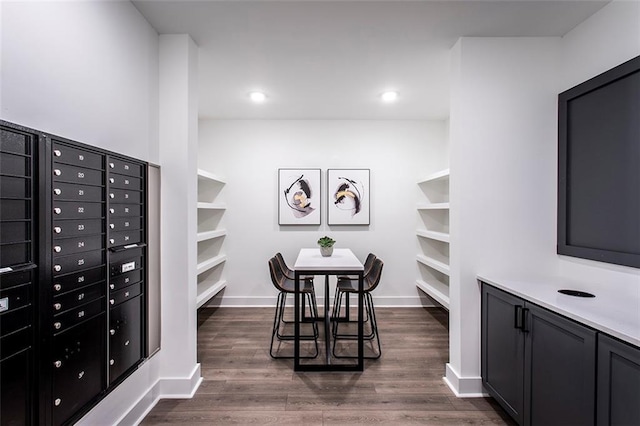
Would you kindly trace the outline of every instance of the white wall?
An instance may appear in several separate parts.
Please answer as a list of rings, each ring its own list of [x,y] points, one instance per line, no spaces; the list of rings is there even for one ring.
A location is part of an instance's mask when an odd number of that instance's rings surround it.
[[[267,260],[280,250],[289,264],[293,264],[300,247],[316,247],[317,238],[326,234],[337,240],[336,247],[349,247],[363,261],[369,252],[374,252],[385,261],[383,281],[375,294],[380,305],[420,305],[418,291],[415,286],[417,242],[415,232],[417,224],[416,204],[419,178],[446,165],[445,123],[420,121],[208,121],[200,121],[199,167],[222,176],[228,181],[218,198],[228,205],[221,224],[228,232],[222,249],[228,256],[224,272],[228,283],[222,303],[226,305],[259,305],[274,306],[276,293],[269,278]],[[371,226],[327,226],[325,205],[323,201],[321,226],[278,226],[277,193],[278,168],[322,168],[322,198],[326,198],[326,168],[369,168],[371,172]]]
[[[450,124],[451,164],[451,210],[450,357],[446,378],[458,392],[469,395],[481,393],[480,368],[480,291],[475,276],[484,271],[510,271],[519,273],[537,268],[548,268],[555,251],[555,149],[556,81],[559,38],[462,38],[452,51],[452,88]]]
[[[0,112],[2,119],[153,162],[158,162],[158,35],[130,2],[104,1],[56,2],[4,2],[0,3],[1,13],[1,51]]]

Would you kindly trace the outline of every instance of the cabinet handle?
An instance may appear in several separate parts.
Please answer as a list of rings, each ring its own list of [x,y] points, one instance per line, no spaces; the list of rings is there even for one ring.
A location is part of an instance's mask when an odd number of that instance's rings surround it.
[[[522,306],[518,305],[515,305],[514,316],[514,327],[517,329],[522,329],[523,325],[522,310]]]
[[[529,314],[529,309],[527,308],[523,308],[522,311],[522,328],[521,328],[523,332],[529,332],[528,321],[528,316],[529,318],[528,312]]]

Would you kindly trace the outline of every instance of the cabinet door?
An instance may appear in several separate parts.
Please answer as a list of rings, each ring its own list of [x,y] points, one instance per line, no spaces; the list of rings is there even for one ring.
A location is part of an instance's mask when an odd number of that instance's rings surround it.
[[[598,365],[597,416],[597,425],[640,425],[640,349],[620,342],[610,337],[600,333],[598,337]]]
[[[595,418],[595,376],[596,332],[564,317],[526,302],[526,310],[524,329],[526,335],[525,368],[525,425],[560,425],[564,426],[577,425],[593,425]]]
[[[524,338],[516,322],[520,317],[524,302],[520,299],[493,287],[483,284],[482,289],[482,378],[485,388],[498,402],[520,425],[523,421],[523,393]]]

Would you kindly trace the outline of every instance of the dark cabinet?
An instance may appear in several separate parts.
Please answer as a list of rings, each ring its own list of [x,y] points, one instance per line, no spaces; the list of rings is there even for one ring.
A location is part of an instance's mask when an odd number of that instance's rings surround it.
[[[482,380],[487,390],[520,425],[593,425],[595,421],[595,401],[596,331],[531,303],[483,283],[482,288]]]
[[[524,346],[525,340],[521,328],[523,301],[516,297],[483,284],[482,297],[482,338],[481,343],[482,363],[481,367],[484,386],[489,392],[512,417],[520,424],[524,424],[523,418],[524,402]]]
[[[640,425],[640,348],[631,346],[601,333],[598,336],[598,358],[597,381],[598,385],[597,398],[597,422],[598,426],[610,425],[614,426],[631,425]]]

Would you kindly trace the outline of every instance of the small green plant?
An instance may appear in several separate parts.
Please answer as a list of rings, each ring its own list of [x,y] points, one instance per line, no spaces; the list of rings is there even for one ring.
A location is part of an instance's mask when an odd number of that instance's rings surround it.
[[[322,236],[317,242],[320,247],[332,247],[335,243],[336,241],[331,238],[327,236]]]

